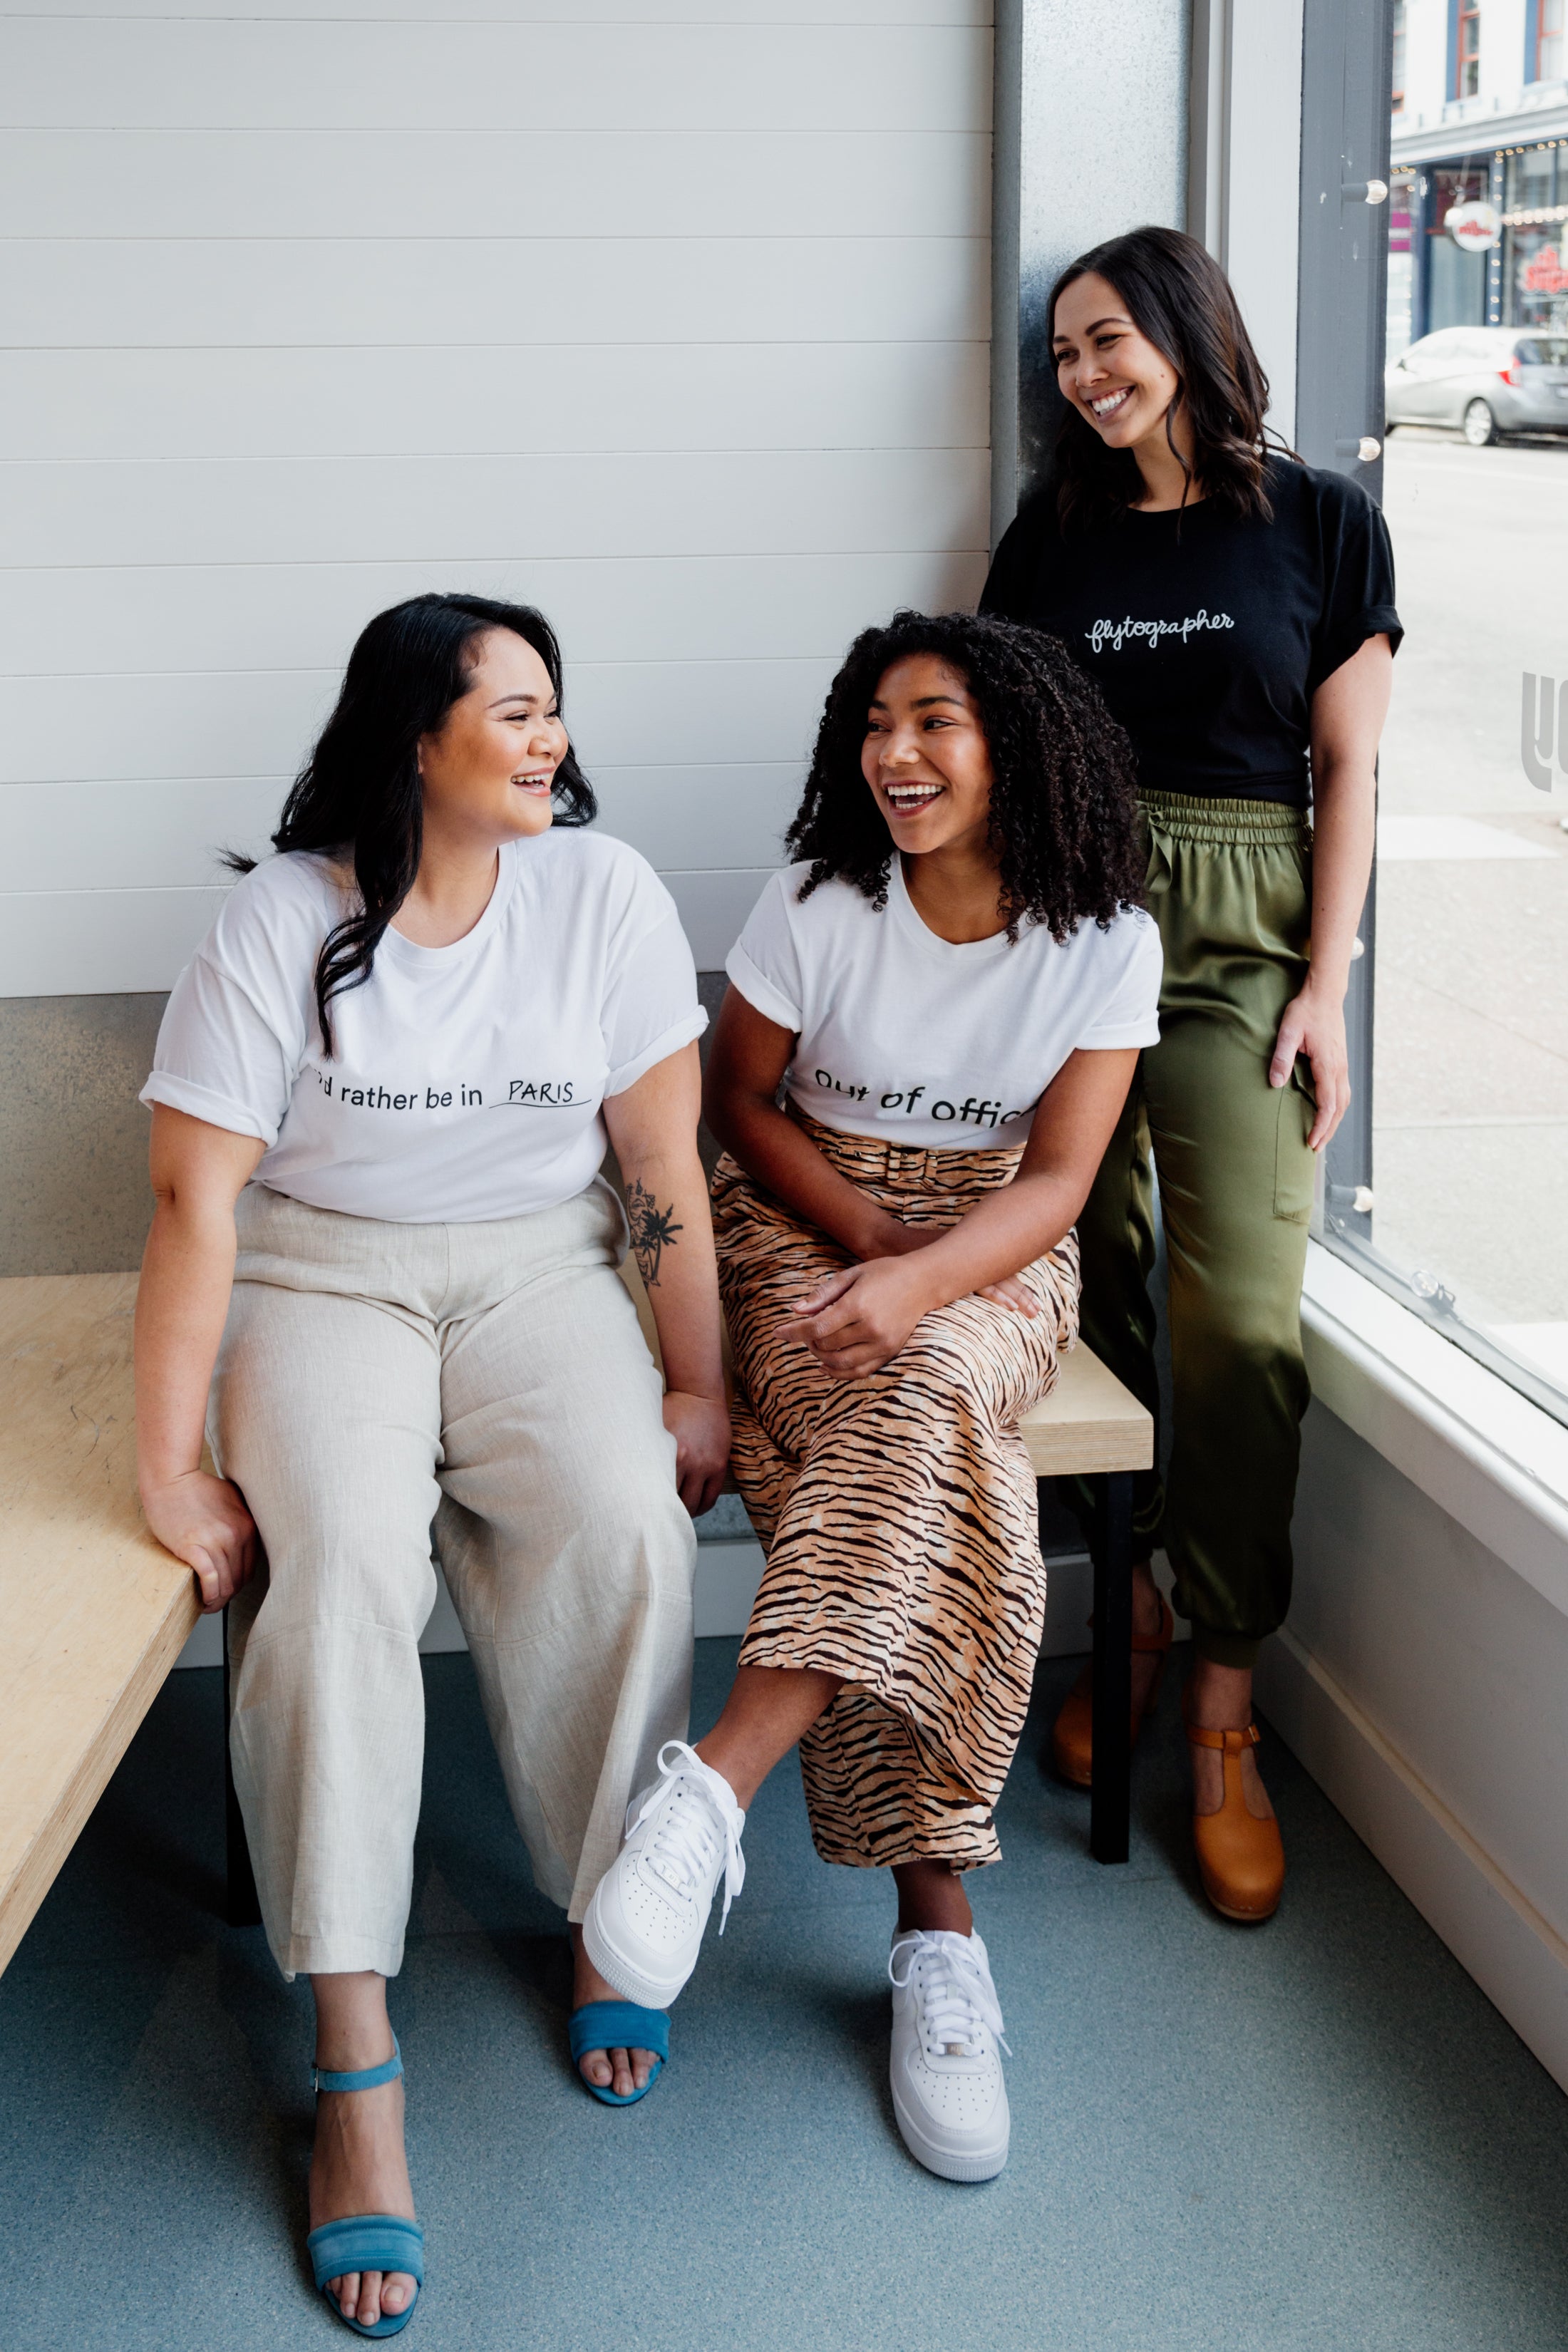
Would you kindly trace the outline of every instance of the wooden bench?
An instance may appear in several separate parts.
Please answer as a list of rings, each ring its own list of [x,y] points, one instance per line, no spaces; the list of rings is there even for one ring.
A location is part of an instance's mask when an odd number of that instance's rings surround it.
[[[136,1496],[131,1352],[136,1276],[121,1274],[0,1280],[0,1971],[9,1959],[200,1614],[194,1578],[147,1533]],[[1056,1390],[1022,1426],[1037,1476],[1085,1472],[1101,1480],[1101,1536],[1096,1546],[1095,1775],[1089,1845],[1097,1859],[1116,1863],[1128,1855],[1131,1475],[1152,1461],[1151,1418],[1093,1356],[1081,1347],[1067,1359]],[[229,1782],[229,1918],[241,1925],[258,1916],[242,1827]],[[646,1297],[638,1298],[645,1330],[653,1335]]]
[[[4,1969],[200,1614],[194,1577],[147,1532],[137,1500],[131,1361],[133,1274],[0,1280],[0,1969]]]

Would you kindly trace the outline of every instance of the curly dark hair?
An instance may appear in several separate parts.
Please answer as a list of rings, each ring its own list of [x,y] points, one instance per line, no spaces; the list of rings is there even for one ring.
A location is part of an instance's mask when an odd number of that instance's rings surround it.
[[[1045,926],[1060,943],[1085,919],[1106,928],[1121,910],[1142,905],[1144,863],[1137,837],[1133,755],[1128,737],[1110,715],[1094,684],[1056,637],[995,616],[958,612],[931,616],[905,609],[856,638],[829,691],[800,806],[785,838],[789,851],[812,864],[798,894],[802,900],[830,877],[850,882],[880,910],[886,907],[893,849],[891,835],[860,769],[869,708],[887,669],[907,656],[931,654],[963,678],[977,708],[994,770],[989,829],[999,864],[999,897],[1010,940],[1026,922]]]

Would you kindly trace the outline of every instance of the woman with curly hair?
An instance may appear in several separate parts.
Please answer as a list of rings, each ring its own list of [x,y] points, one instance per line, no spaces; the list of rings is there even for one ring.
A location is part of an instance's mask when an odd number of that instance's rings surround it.
[[[1139,1049],[1157,1036],[1158,938],[1141,899],[1128,745],[1079,668],[1052,640],[993,619],[907,613],[858,638],[830,691],[790,846],[799,862],[772,880],[732,952],[704,1103],[726,1151],[712,1183],[721,1284],[736,1363],[734,1471],[769,1557],[732,1689],[718,1724],[632,1807],[628,1841],[591,1899],[583,1931],[593,1966],[626,1999],[663,2008],[691,1973],[720,1874],[739,1892],[743,1815],[770,1769],[799,1741],[814,1840],[826,1861],[892,1869],[898,1889],[891,2082],[900,2132],[921,2163],[953,2180],[990,2179],[1005,2163],[1009,2116],[998,2054],[1002,2016],[962,1874],[998,1857],[993,1814],[1021,1731],[1042,1627],[1045,1591],[1033,1477],[1016,1423],[1048,1388],[1078,1327],[1076,1218],[1126,1096]]]
[[[1265,445],[1268,388],[1226,276],[1196,239],[1152,226],[1109,241],[1068,266],[1052,291],[1049,312],[1062,414],[1053,473],[1001,541],[982,608],[1048,632],[1069,647],[1129,734],[1136,755],[1149,902],[1165,949],[1161,1040],[1141,1068],[1081,1221],[1085,1339],[1156,1414],[1153,1172],[1157,1169],[1168,1261],[1173,1413],[1167,1479],[1141,1475],[1135,1506],[1133,1737],[1152,1703],[1173,1622],[1149,1567],[1154,1546],[1165,1548],[1196,1654],[1184,1705],[1194,1773],[1194,1843],[1207,1898],[1227,1918],[1256,1923],[1276,1909],[1285,1876],[1281,1837],[1253,1759],[1252,1673],[1260,1643],[1284,1621],[1291,1587],[1290,1526],[1308,1386],[1299,1310],[1317,1160],[1350,1102],[1343,1000],[1371,866],[1376,755],[1400,633],[1387,532],[1362,487]],[[1056,1769],[1079,1786],[1093,1774],[1087,1675],[1054,1727]]]

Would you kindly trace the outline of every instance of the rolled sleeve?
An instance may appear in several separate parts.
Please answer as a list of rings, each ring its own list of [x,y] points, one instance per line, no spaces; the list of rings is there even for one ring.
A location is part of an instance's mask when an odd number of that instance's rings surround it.
[[[255,1138],[269,1148],[278,1139],[279,1123],[268,1123],[252,1107],[168,1071],[154,1069],[137,1099],[147,1107],[161,1105],[233,1133]]]
[[[1158,928],[1151,917],[1140,910],[1122,914],[1117,922],[1131,926],[1133,945],[1120,980],[1090,1028],[1079,1041],[1082,1049],[1109,1050],[1148,1047],[1159,1042],[1159,999],[1163,978],[1163,949]]]
[[[269,1147],[276,1141],[290,1100],[299,1059],[233,972],[219,968],[205,946],[179,975],[161,1024],[152,1072],[139,1099],[149,1106],[159,1103],[233,1132],[255,1137]]]
[[[798,1035],[804,1021],[799,1004],[794,1003],[759,968],[739,941],[731,950],[724,966],[728,979],[756,1011],[783,1028]]]
[[[607,1097],[625,1092],[651,1068],[702,1034],[708,1018],[698,999],[694,961],[671,898],[649,872],[643,885],[644,896],[660,909],[657,919],[617,954],[603,1017],[608,1074],[603,1090]]]

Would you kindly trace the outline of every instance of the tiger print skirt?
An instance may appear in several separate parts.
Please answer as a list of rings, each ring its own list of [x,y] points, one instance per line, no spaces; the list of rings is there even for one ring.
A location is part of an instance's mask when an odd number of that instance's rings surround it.
[[[1043,1624],[1045,1596],[1035,1481],[1016,1422],[1053,1384],[1060,1355],[1077,1338],[1079,1284],[1075,1234],[1021,1276],[1044,1311],[1032,1320],[974,1295],[923,1318],[901,1351],[879,1371],[846,1381],[832,1378],[795,1333],[789,1306],[851,1255],[769,1196],[725,1154],[713,1175],[712,1202],[722,1292],[736,1367],[732,1470],[768,1559],[740,1657],[745,1665],[826,1671],[844,1679],[833,1704],[800,1744],[813,1839],[825,1860],[865,1867],[936,1857],[963,1870],[999,1857],[993,1814],[1022,1731]],[[948,1227],[982,1196],[1012,1180],[1022,1150],[927,1150],[839,1133],[792,1112],[831,1163],[883,1208],[914,1226]]]

